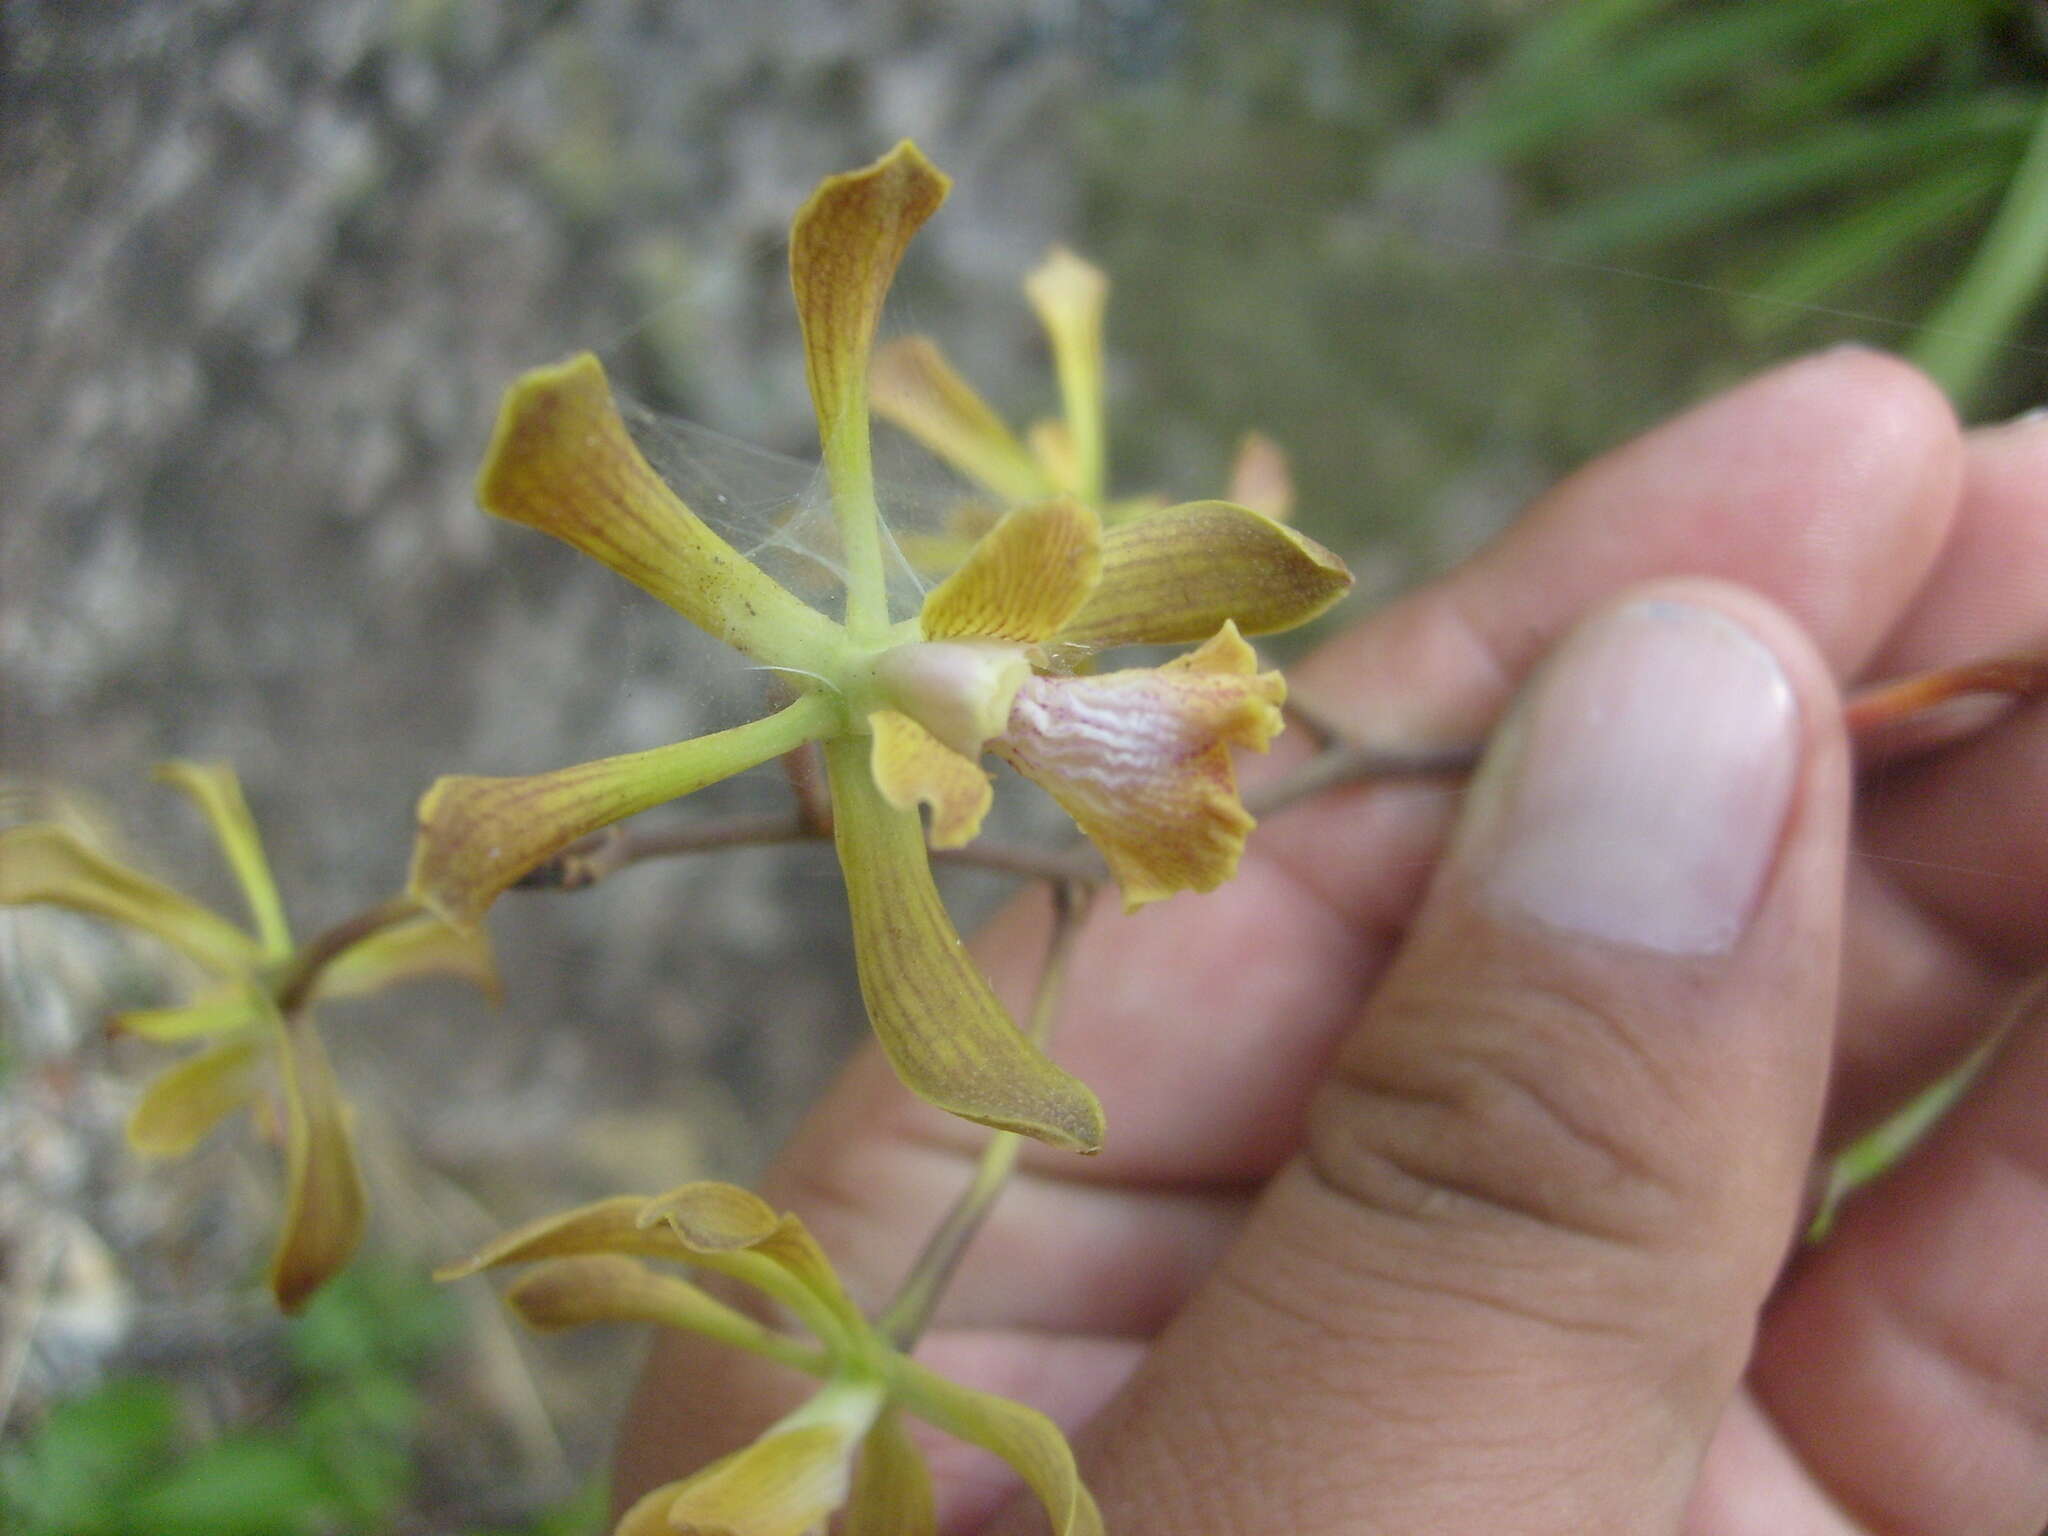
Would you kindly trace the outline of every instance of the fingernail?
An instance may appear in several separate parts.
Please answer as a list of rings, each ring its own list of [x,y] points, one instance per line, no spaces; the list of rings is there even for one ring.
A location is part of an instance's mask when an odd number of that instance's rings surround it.
[[[1674,955],[1709,955],[1727,951],[1743,933],[1773,859],[1797,772],[1797,700],[1773,653],[1738,623],[1714,610],[1670,599],[1649,599],[1619,608],[1581,628],[1548,663],[1490,748],[1457,857],[1476,872],[1486,901],[1504,915],[1532,918],[1555,929]]]
[[[2029,428],[2048,420],[2048,405],[2037,405],[2021,412],[1998,424],[1999,428]]]

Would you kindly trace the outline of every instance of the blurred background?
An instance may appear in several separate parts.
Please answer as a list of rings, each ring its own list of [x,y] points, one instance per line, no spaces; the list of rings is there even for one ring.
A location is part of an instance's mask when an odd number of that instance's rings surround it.
[[[1012,421],[1052,412],[1054,383],[1019,280],[1059,240],[1110,272],[1111,470],[1118,490],[1216,495],[1240,434],[1261,427],[1293,456],[1303,523],[1361,574],[1350,614],[1467,553],[1561,471],[1749,371],[1804,349],[1854,340],[1911,353],[1979,420],[2048,399],[2048,8],[2030,0],[1084,0],[719,3],[715,0],[12,0],[0,20],[0,818],[19,819],[60,791],[120,831],[136,861],[224,905],[232,892],[193,816],[146,769],[171,755],[236,763],[303,935],[402,882],[415,799],[439,772],[525,773],[676,739],[750,713],[752,681],[667,612],[588,560],[476,512],[469,488],[501,390],[521,369],[589,347],[637,402],[789,456],[815,451],[785,264],[788,220],[816,180],[915,136],[957,185],[906,263],[889,328],[927,331]],[[276,1155],[237,1125],[170,1167],[138,1165],[119,1128],[163,1049],[104,1035],[109,1010],[178,1001],[191,983],[150,944],[50,910],[0,913],[0,1527],[29,1536],[585,1531],[637,1339],[514,1337],[481,1282],[436,1292],[421,1273],[502,1227],[598,1194],[751,1174],[862,1031],[830,853],[795,848],[651,865],[579,895],[514,894],[494,913],[506,1006],[433,984],[322,1014],[359,1121],[378,1214],[368,1254],[303,1321],[280,1323],[259,1291],[277,1203]],[[778,804],[773,771],[721,787],[671,816]],[[948,889],[964,917],[1001,898],[1001,881],[971,876]],[[716,468],[741,490],[778,474],[728,449]]]

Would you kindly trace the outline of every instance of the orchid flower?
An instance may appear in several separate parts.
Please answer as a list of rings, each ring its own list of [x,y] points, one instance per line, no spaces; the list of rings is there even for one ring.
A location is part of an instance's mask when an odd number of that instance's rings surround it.
[[[281,1309],[294,1313],[350,1259],[362,1233],[367,1205],[345,1104],[310,1013],[314,1002],[366,994],[432,972],[463,976],[493,994],[497,984],[486,938],[409,907],[394,907],[347,943],[295,946],[269,863],[235,774],[226,764],[174,761],[159,766],[157,776],[190,796],[205,817],[250,909],[251,931],[100,850],[68,826],[41,822],[0,831],[0,905],[48,904],[83,912],[155,935],[213,977],[213,985],[187,1004],[118,1013],[111,1022],[120,1030],[164,1043],[209,1042],[160,1074],[143,1093],[127,1124],[128,1141],[144,1157],[177,1157],[190,1152],[232,1113],[264,1103],[267,1076],[274,1071],[283,1099],[287,1196],[281,1231],[269,1268],[268,1282]]]
[[[1063,495],[1072,496],[1095,510],[1109,526],[1156,511],[1165,501],[1152,493],[1114,498],[1108,492],[1106,399],[1103,324],[1109,285],[1103,271],[1059,245],[1024,280],[1023,290],[1046,334],[1062,405],[1059,417],[1034,422],[1021,439],[955,369],[935,342],[922,335],[902,336],[877,349],[870,376],[873,410],[1008,507]],[[1293,509],[1294,491],[1286,454],[1270,437],[1255,431],[1243,436],[1231,467],[1227,499],[1285,523]],[[948,537],[928,537],[918,551],[936,567],[957,561],[959,534],[979,531],[972,507],[963,509]]]
[[[902,1422],[907,1412],[1005,1459],[1044,1503],[1056,1536],[1099,1536],[1104,1526],[1059,1429],[1035,1409],[945,1380],[904,1356],[853,1305],[828,1260],[801,1222],[733,1185],[700,1181],[652,1199],[628,1195],[602,1200],[515,1230],[439,1276],[447,1281],[506,1264],[536,1264],[506,1293],[506,1302],[534,1329],[552,1333],[596,1322],[644,1322],[692,1331],[817,1377],[823,1388],[743,1449],[641,1497],[617,1525],[613,1536],[652,1536],[715,1531],[730,1536],[804,1536],[839,1510],[843,1536],[933,1536],[937,1529],[931,1474]],[[682,1278],[649,1267],[648,1259],[671,1262],[739,1279],[781,1307],[812,1336],[807,1341],[766,1326]]]
[[[881,306],[908,240],[945,197],[948,181],[907,141],[866,169],[826,179],[795,219],[790,261],[832,505],[846,566],[844,622],[826,617],[743,557],[676,497],[634,446],[593,356],[530,372],[509,390],[478,484],[485,510],[548,533],[599,559],[714,636],[791,681],[796,700],[762,720],[692,740],[525,778],[444,777],[422,799],[411,891],[452,922],[474,925],[501,891],[584,835],[815,741],[822,745],[866,1011],[900,1078],[926,1100],[968,1119],[1089,1152],[1103,1140],[1100,1104],[1017,1029],[967,955],[934,887],[917,806],[931,807],[933,845],[955,847],[974,837],[992,794],[979,757],[990,749],[1048,788],[1102,849],[1133,907],[1179,890],[1208,890],[1232,874],[1251,820],[1237,797],[1228,748],[1263,749],[1281,724],[1279,675],[1261,672],[1242,637],[1297,625],[1330,605],[1350,583],[1341,561],[1305,537],[1251,510],[1217,501],[1168,508],[1105,533],[1089,505],[1067,496],[1012,509],[909,619],[891,615],[870,449],[867,401],[870,350]],[[1112,645],[1198,643],[1199,649],[1161,667],[1064,677],[1054,669]]]

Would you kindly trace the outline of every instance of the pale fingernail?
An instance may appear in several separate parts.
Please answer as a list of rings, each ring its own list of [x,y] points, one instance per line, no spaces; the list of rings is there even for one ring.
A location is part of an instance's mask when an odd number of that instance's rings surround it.
[[[1672,954],[1707,955],[1729,949],[1743,932],[1774,857],[1797,772],[1799,707],[1774,653],[1736,622],[1715,610],[1669,599],[1648,599],[1615,610],[1575,633],[1547,664],[1490,749],[1457,853],[1496,910],[1595,938]]]

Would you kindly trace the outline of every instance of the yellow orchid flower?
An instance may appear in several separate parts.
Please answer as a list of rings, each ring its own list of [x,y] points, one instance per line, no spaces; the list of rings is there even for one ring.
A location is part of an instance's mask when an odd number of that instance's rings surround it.
[[[267,1069],[274,1068],[284,1104],[287,1205],[267,1279],[281,1309],[294,1313],[348,1261],[360,1238],[367,1208],[344,1101],[310,1016],[313,1002],[362,994],[437,971],[462,976],[495,993],[496,981],[487,940],[410,906],[390,908],[343,942],[296,947],[257,831],[234,772],[225,764],[174,761],[159,766],[156,776],[190,796],[205,817],[250,909],[252,932],[101,851],[71,828],[51,822],[0,831],[0,905],[50,904],[98,916],[153,934],[209,973],[215,984],[190,1003],[118,1014],[114,1027],[161,1042],[210,1042],[160,1074],[145,1091],[127,1123],[129,1144],[145,1157],[186,1155],[235,1111],[255,1106],[264,1095]]]
[[[732,1536],[804,1536],[839,1510],[843,1536],[935,1536],[936,1516],[929,1470],[902,1423],[907,1412],[1007,1460],[1044,1504],[1056,1536],[1102,1536],[1102,1520],[1057,1426],[1029,1407],[947,1381],[907,1358],[860,1314],[804,1224],[734,1185],[701,1181],[654,1198],[621,1195],[549,1217],[508,1234],[437,1277],[447,1281],[506,1264],[536,1264],[506,1294],[506,1302],[536,1331],[557,1332],[595,1322],[641,1322],[685,1329],[755,1353],[820,1379],[822,1389],[745,1448],[645,1495],[624,1515],[613,1536],[671,1536],[678,1532],[717,1531]],[[737,1278],[776,1302],[812,1336],[809,1342],[769,1328],[679,1277],[648,1266],[653,1258]]]
[[[1061,401],[1060,417],[1036,422],[1021,440],[958,372],[933,340],[919,335],[899,337],[876,350],[870,376],[873,410],[1009,507],[1067,494],[1083,502],[1111,526],[1158,511],[1165,501],[1151,494],[1112,499],[1108,494],[1103,321],[1109,286],[1105,273],[1063,247],[1055,246],[1025,280],[1023,290],[1046,332]],[[1243,437],[1231,466],[1227,499],[1283,523],[1293,514],[1294,490],[1286,454],[1271,438],[1254,430]],[[963,507],[944,535],[924,537],[914,552],[940,567],[958,560],[965,537],[980,533],[990,517],[986,509]]]
[[[595,557],[793,685],[796,701],[765,719],[693,740],[526,778],[441,778],[423,797],[410,890],[451,922],[474,924],[503,889],[584,835],[814,741],[822,743],[866,1009],[889,1058],[912,1091],[962,1117],[1085,1152],[1101,1145],[1103,1116],[1092,1092],[1052,1063],[1016,1028],[967,956],[933,885],[917,805],[932,807],[932,842],[955,847],[974,836],[991,797],[979,755],[991,749],[1046,786],[1102,848],[1132,905],[1228,879],[1251,823],[1236,795],[1228,747],[1263,748],[1280,725],[1281,679],[1260,672],[1240,636],[1298,625],[1336,600],[1351,578],[1336,556],[1266,517],[1226,502],[1191,502],[1104,533],[1093,510],[1069,496],[1008,513],[908,620],[892,617],[870,456],[867,365],[882,301],[907,242],[944,197],[948,182],[907,141],[869,168],[825,180],[794,221],[791,265],[831,498],[847,571],[844,622],[827,619],[738,553],[674,495],[632,444],[598,362],[588,354],[526,375],[509,390],[478,484],[485,510],[548,533]],[[1201,649],[1164,667],[1072,678],[1053,669],[1111,645],[1196,642]]]

